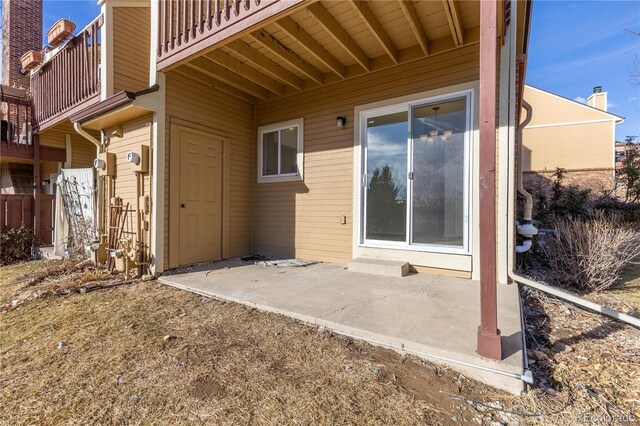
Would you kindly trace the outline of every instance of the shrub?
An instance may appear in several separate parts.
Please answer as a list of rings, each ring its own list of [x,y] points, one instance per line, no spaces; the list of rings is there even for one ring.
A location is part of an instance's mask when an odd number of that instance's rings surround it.
[[[619,279],[620,271],[640,254],[640,231],[621,223],[619,215],[598,211],[585,218],[577,217],[557,218],[553,225],[554,234],[549,237],[542,246],[543,251],[548,259],[551,276],[559,284],[577,288],[583,291],[600,291],[609,288]]]
[[[534,203],[534,219],[543,227],[549,227],[553,225],[554,220],[558,217],[586,217],[589,213],[592,207],[592,201],[593,195],[591,190],[573,185],[564,185],[566,174],[566,170],[561,168],[557,168],[548,184],[548,191],[542,181],[538,181],[538,188],[526,188],[532,195]]]
[[[0,264],[4,265],[23,260],[31,259],[32,255],[32,248],[35,242],[35,235],[33,229],[18,228],[5,231],[0,234]]]
[[[640,228],[640,203],[626,202],[618,198],[609,195],[605,195],[596,199],[593,203],[593,208],[597,211],[601,211],[611,213],[615,213],[622,223],[639,228]]]

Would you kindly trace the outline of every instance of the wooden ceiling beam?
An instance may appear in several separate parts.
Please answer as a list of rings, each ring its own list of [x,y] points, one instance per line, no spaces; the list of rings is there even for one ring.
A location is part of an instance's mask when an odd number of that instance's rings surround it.
[[[385,51],[396,65],[398,62],[398,51],[386,32],[365,1],[358,0],[351,2],[374,36],[380,43]]]
[[[206,86],[214,88],[247,102],[255,103],[255,97],[248,94],[229,85],[185,65],[181,65],[171,70],[184,77],[188,78]]]
[[[284,93],[284,86],[248,65],[228,54],[219,50],[216,50],[203,55],[204,57],[245,78],[261,86],[278,95],[282,96]]]
[[[310,53],[340,77],[345,78],[345,66],[325,49],[322,45],[296,23],[292,18],[288,16],[276,21],[276,25],[279,27],[291,37],[297,41]]]
[[[260,99],[264,100],[268,99],[268,90],[249,80],[203,57],[199,57],[190,61],[186,65],[214,78],[218,79],[236,88],[252,95]]]
[[[286,85],[291,86],[298,90],[303,90],[303,80],[293,73],[266,57],[243,41],[241,40],[236,40],[224,46],[246,59],[274,78]]]
[[[459,6],[459,2],[456,0],[443,0],[443,6],[445,11],[453,39],[456,46],[464,44],[464,29],[463,25]]]
[[[462,57],[467,57],[473,50],[472,46],[477,44],[479,39],[479,27],[476,27],[465,30],[465,38],[466,42],[464,50],[455,45],[450,35],[445,36],[437,39],[430,40],[430,53],[429,57],[434,61],[430,64],[437,63],[439,55],[446,54],[447,52],[458,51],[458,55]],[[399,64],[405,64],[418,60],[425,59],[424,53],[418,44],[410,47],[398,50]],[[386,53],[382,55],[371,59],[371,72],[383,70],[395,66],[393,62]],[[345,80],[349,80],[355,78],[366,75],[368,71],[364,70],[358,63],[347,67],[347,74]],[[326,72],[324,79],[324,84],[328,85],[343,81],[345,81],[331,72]],[[304,90],[309,90],[319,87],[317,83],[307,78],[304,83]],[[300,92],[294,91],[287,87],[285,96],[293,95]],[[461,62],[457,59],[448,59],[448,61],[454,61],[456,68],[460,69]],[[470,78],[475,78],[472,73],[477,72],[477,68],[469,68]]]
[[[419,44],[425,55],[429,55],[429,41],[426,35],[425,31],[419,18],[414,5],[411,0],[398,0],[401,8]]]
[[[275,38],[263,30],[259,30],[251,33],[251,36],[265,47],[285,61],[302,73],[318,83],[323,85],[323,73],[319,70],[305,61],[292,51],[284,46]]]
[[[339,45],[349,53],[358,64],[368,72],[370,69],[370,59],[361,48],[357,45],[353,39],[342,27],[329,12],[320,2],[317,2],[312,4],[306,9],[317,21],[333,38]]]

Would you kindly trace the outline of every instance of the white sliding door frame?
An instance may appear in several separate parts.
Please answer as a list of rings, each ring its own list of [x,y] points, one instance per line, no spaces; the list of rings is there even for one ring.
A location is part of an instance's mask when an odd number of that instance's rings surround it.
[[[472,240],[472,219],[471,163],[474,129],[473,121],[474,113],[474,89],[466,89],[442,94],[360,111],[359,115],[360,157],[359,172],[360,180],[358,223],[358,246],[365,247],[417,251],[447,254],[458,254],[467,255],[471,254]],[[413,143],[414,139],[412,133],[413,115],[415,107],[460,99],[465,99],[465,117],[463,174],[463,246],[457,246],[419,243],[413,243],[413,180],[408,177],[414,171],[413,158]],[[367,137],[367,120],[373,117],[392,114],[407,111],[407,154],[406,219],[405,241],[390,241],[366,239],[367,186],[368,178],[367,162],[368,158]]]

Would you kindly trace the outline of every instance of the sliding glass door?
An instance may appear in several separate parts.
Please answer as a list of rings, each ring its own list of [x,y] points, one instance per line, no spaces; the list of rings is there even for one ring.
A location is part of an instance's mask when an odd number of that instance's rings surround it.
[[[408,114],[407,110],[372,116],[366,119],[366,184],[365,197],[366,201],[365,230],[365,236],[366,240],[394,242],[405,242],[407,238],[407,142],[406,138]]]
[[[469,169],[470,121],[471,91],[447,97],[397,105],[387,108],[362,113],[363,156],[362,231],[361,244],[394,248],[409,247],[413,250],[452,252],[468,252]]]

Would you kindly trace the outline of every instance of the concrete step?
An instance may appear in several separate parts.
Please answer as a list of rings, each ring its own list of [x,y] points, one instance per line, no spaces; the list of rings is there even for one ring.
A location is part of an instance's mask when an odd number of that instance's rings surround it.
[[[403,277],[409,274],[410,266],[408,262],[389,260],[358,258],[353,258],[348,264],[348,270],[352,272],[366,273],[380,275],[396,277]]]
[[[62,257],[54,253],[54,247],[52,246],[44,246],[42,247],[35,247],[35,255],[36,259],[59,260],[63,258]]]

